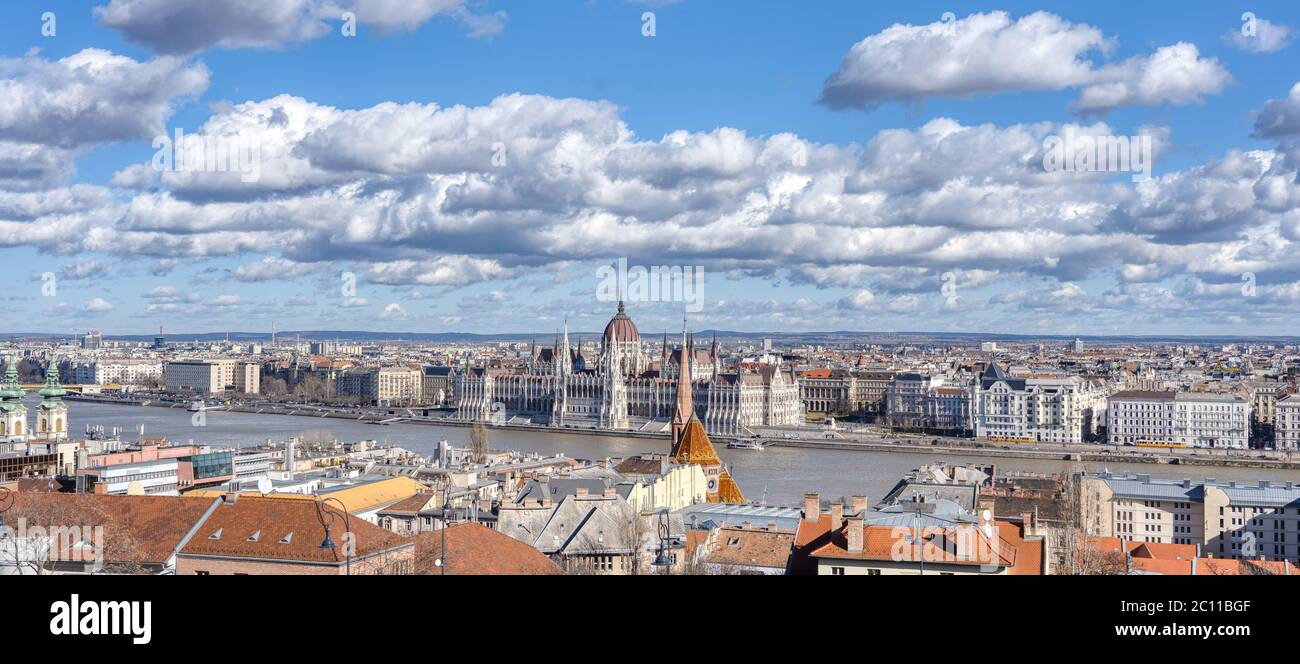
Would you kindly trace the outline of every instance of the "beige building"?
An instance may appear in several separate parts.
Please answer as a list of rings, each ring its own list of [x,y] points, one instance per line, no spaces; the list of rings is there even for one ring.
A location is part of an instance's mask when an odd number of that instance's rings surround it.
[[[164,380],[167,390],[193,392],[201,394],[213,394],[231,391],[250,394],[260,393],[260,368],[257,364],[222,358],[223,359],[188,359],[169,362],[164,365]]]
[[[1276,402],[1274,413],[1275,431],[1275,446],[1279,449],[1295,450],[1300,447],[1300,395],[1290,395]]]
[[[1103,474],[1080,476],[1079,490],[1082,524],[1088,534],[1130,541],[1197,545],[1202,555],[1222,558],[1300,561],[1300,488],[1293,483],[1275,484],[1266,480],[1252,483],[1155,479],[1146,474],[1122,475]]]

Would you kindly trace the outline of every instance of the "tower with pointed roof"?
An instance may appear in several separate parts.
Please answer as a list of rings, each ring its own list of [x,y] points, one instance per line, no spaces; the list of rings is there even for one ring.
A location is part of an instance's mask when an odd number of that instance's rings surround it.
[[[694,414],[692,399],[692,386],[689,355],[693,352],[688,347],[688,342],[685,321],[683,323],[682,342],[679,354],[679,360],[676,390],[676,404],[671,421],[672,443],[672,450],[675,455],[680,443],[687,423]]]
[[[569,376],[572,372],[572,360],[569,343],[567,319],[564,324],[562,344],[557,349],[554,355],[553,373],[554,385],[554,397],[552,401],[552,407],[551,426],[560,426],[564,425],[564,417],[568,407],[567,394],[568,390]]]
[[[39,392],[42,400],[37,409],[37,437],[43,440],[64,440],[68,437],[67,406],[61,398],[67,393],[60,383],[57,358],[51,357],[48,364],[44,385]]]
[[[0,387],[0,437],[13,441],[24,441],[28,435],[27,428],[27,409],[22,400],[25,394],[20,384],[17,368],[18,361],[16,353],[11,352],[8,358],[3,383]]]

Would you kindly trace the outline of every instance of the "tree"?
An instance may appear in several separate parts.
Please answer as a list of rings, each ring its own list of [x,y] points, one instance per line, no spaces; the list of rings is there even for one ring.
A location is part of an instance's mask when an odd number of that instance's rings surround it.
[[[1126,574],[1129,566],[1123,550],[1106,550],[1089,534],[1086,527],[1082,496],[1081,469],[1071,467],[1062,476],[1062,491],[1060,497],[1060,511],[1063,521],[1060,525],[1049,529],[1048,534],[1049,546],[1057,552],[1054,561],[1056,574],[1069,575],[1107,575]]]
[[[122,513],[106,511],[95,496],[84,494],[67,494],[36,492],[15,493],[13,505],[5,514],[11,548],[0,553],[0,561],[14,566],[18,574],[42,575],[52,573],[59,564],[92,563],[83,571],[125,574],[147,572],[142,543],[134,537]]]
[[[489,451],[488,446],[488,434],[485,425],[481,422],[475,421],[472,426],[470,436],[470,461],[472,464],[483,465],[487,463],[488,455]]]

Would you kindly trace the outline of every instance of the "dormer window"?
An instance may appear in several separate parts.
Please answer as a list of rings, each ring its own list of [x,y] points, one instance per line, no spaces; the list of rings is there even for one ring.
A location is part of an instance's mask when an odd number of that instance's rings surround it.
[[[278,541],[281,544],[290,544],[293,536],[293,532],[290,532]]]
[[[258,542],[260,538],[260,530],[256,531],[247,538],[246,541],[251,542]]]
[[[220,541],[223,529],[219,528],[214,532],[210,535],[208,539],[213,540]]]

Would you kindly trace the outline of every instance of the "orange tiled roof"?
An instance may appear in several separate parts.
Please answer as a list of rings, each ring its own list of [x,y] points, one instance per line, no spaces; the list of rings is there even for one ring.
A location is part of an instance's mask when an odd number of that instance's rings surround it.
[[[910,545],[911,529],[864,525],[863,552],[848,552],[846,518],[836,532],[830,532],[830,514],[821,514],[816,521],[801,520],[795,538],[795,550],[792,557],[791,569],[797,573],[814,573],[817,557],[876,560],[909,560],[916,557],[915,545]],[[945,546],[944,538],[959,535],[943,531],[929,531],[922,552],[925,562],[976,565],[993,563],[1007,567],[1010,575],[1042,575],[1042,541],[1024,539],[1021,526],[1014,523],[997,521],[998,534],[995,551],[989,538],[977,527],[972,526],[971,535],[977,538],[974,551],[957,554],[949,543]]]
[[[794,531],[731,527],[724,527],[719,529],[710,551],[706,557],[704,562],[723,565],[758,566],[773,568],[785,568],[789,559],[795,538]]]
[[[452,575],[547,575],[559,573],[559,567],[535,547],[473,522],[449,526],[444,533],[440,531],[422,533],[416,537],[416,556],[415,569],[417,574],[438,575],[443,571],[433,563],[442,557],[442,541],[445,533],[448,553],[445,558],[447,566],[446,573]]]
[[[124,496],[38,492],[16,492],[13,507],[4,515],[12,528],[19,517],[25,519],[29,525],[47,528],[52,526],[103,527],[105,561],[109,563],[162,564],[170,557],[186,533],[190,531],[215,501],[208,499],[168,496]]]
[[[720,465],[721,462],[703,426],[696,416],[692,414],[685,427],[680,444],[674,456],[674,460],[679,463],[685,464],[689,463],[703,465]]]
[[[343,513],[334,507],[311,500],[291,500],[242,495],[232,504],[224,503],[217,508],[181,551],[181,555],[196,555],[312,562],[343,563],[346,559],[344,548],[345,534],[350,530],[353,536],[353,559],[412,544],[408,540],[354,516],[346,520]],[[321,548],[326,532],[326,523],[332,538],[338,546],[331,548]]]

